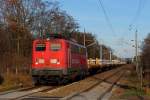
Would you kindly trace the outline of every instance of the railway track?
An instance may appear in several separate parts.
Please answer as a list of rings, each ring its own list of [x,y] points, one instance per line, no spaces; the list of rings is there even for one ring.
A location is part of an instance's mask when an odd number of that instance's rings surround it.
[[[110,87],[106,88],[106,91],[100,95],[98,99],[100,100],[104,98],[106,96],[108,95],[106,94],[109,94],[113,88],[117,83],[124,75],[124,72],[122,72],[114,81],[109,84],[112,84]]]
[[[124,71],[120,71],[123,69],[120,69],[114,72],[111,72],[111,74],[102,79],[100,79],[100,81],[87,89],[83,90],[84,91],[74,93],[68,96],[61,99],[62,100],[102,100],[105,96],[106,95],[110,92],[115,85],[121,78],[124,74]]]
[[[32,87],[20,88],[8,90],[9,91],[0,92],[0,95],[4,95],[9,93],[13,93],[13,92],[26,90],[30,89],[35,88],[34,86]]]
[[[52,91],[56,91],[62,88],[64,88],[72,85],[78,84],[78,82],[75,82],[68,85],[62,86],[59,89],[58,86],[49,86],[33,87],[14,91],[5,93],[1,93],[0,96],[0,100],[79,100],[94,100],[91,95],[93,95],[100,100],[104,97],[105,97],[106,94],[110,92],[113,87],[120,79],[123,76],[124,72],[122,72],[123,68],[124,67],[119,67],[119,68],[108,71],[92,76],[95,80],[98,80],[98,82],[97,82],[91,86],[86,88],[79,92],[77,91],[73,92],[75,93],[68,94],[68,95],[64,97],[60,96],[42,96],[36,95],[34,94],[43,93],[50,93]],[[95,100],[97,100],[96,98]],[[97,94],[94,94],[95,93]]]
[[[76,84],[85,85],[78,82],[75,82],[71,84],[59,88],[61,88],[53,89],[52,91],[47,91],[47,92],[45,92],[45,94],[47,93],[50,93],[50,95],[44,95],[44,96],[39,94],[38,95],[33,95],[27,98],[22,100],[97,100],[97,97],[99,100],[101,100],[101,98],[103,98],[107,93],[109,93],[118,80],[122,77],[123,74],[124,74],[124,72],[122,72],[123,69],[121,68],[114,69],[106,72],[105,72],[92,76],[92,78],[95,78],[95,80],[98,80],[99,81],[92,85],[93,85],[88,87],[88,84],[86,89],[84,89],[80,91],[76,91],[72,93],[68,93],[68,95],[64,96],[57,95],[57,93],[56,93],[57,90],[59,92],[63,94],[63,91],[65,92],[65,91],[67,91],[67,89],[68,87],[72,87],[72,88],[69,88],[74,90],[74,88],[72,86],[74,85],[76,89],[79,85]],[[91,95],[92,94],[96,97],[96,99],[93,99],[93,97]],[[54,95],[51,95],[51,93],[54,93]],[[98,93],[96,94],[97,96],[95,96],[95,94],[94,93]],[[64,90],[62,91],[62,89]],[[62,92],[60,92],[61,90]],[[103,87],[103,86],[105,86]],[[98,90],[97,89],[98,88]],[[86,79],[85,79],[86,80]],[[83,82],[84,83],[84,82]],[[56,93],[56,94],[55,93]],[[70,94],[70,95],[69,95]]]
[[[31,87],[22,89],[14,90],[6,92],[0,93],[0,100],[22,100],[22,99],[27,97],[36,93],[45,91],[50,90],[55,88],[57,87],[49,86],[42,86],[38,87]]]

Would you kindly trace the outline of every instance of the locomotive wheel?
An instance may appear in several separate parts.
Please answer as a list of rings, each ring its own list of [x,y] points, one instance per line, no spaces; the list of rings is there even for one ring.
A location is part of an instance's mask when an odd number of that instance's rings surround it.
[[[86,76],[86,72],[84,70],[81,75],[81,79],[84,79]]]
[[[77,81],[81,80],[85,78],[85,72],[84,71],[81,73],[76,77]]]
[[[62,83],[62,79],[60,78],[56,78],[56,81],[57,85],[61,85]]]
[[[83,79],[86,78],[86,72],[84,70],[83,75]]]
[[[34,86],[40,86],[41,85],[40,82],[36,82],[35,81]]]
[[[68,83],[68,80],[64,78],[61,78],[57,80],[58,85],[64,85]]]
[[[33,77],[33,82],[34,86],[38,86],[41,85],[39,78],[35,77]]]

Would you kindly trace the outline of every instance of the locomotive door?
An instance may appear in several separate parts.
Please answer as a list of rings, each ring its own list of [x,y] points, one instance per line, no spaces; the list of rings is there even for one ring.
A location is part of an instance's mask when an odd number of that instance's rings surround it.
[[[68,49],[68,68],[71,68],[71,44]]]

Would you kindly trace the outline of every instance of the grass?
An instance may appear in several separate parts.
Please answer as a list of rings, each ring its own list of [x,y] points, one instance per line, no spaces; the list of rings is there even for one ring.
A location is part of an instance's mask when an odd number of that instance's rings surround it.
[[[4,79],[3,83],[0,85],[0,92],[9,90],[14,89],[16,89],[22,87],[27,87],[32,86],[32,80],[30,75],[26,74],[20,74],[16,75],[12,73],[8,73],[10,74],[8,76],[7,74],[2,76],[5,76]]]
[[[125,89],[124,95],[123,93],[122,97],[125,98],[133,96],[139,96],[137,97],[141,96],[145,96],[146,95],[144,90],[138,89],[127,89],[126,91]]]
[[[140,85],[141,86],[139,77],[138,77],[134,67],[130,66],[128,67],[127,68],[127,72],[124,77],[122,81],[119,83],[125,85],[125,87],[117,87],[115,91],[114,92],[114,93],[111,98],[111,100],[118,100],[122,99],[129,100],[150,100],[150,89],[149,87],[142,87],[141,89]],[[149,83],[148,82],[148,81],[143,79],[143,86],[144,86]]]
[[[147,95],[146,90],[145,92],[145,88],[142,88],[141,90],[140,85],[140,81],[137,75],[136,71],[131,70],[133,71],[128,75],[127,80],[128,80],[128,84],[127,85],[135,88],[125,89],[125,90],[122,96],[120,97],[123,98],[121,97],[126,98],[135,96],[138,97],[142,97]],[[145,84],[145,81],[143,81],[143,84]]]

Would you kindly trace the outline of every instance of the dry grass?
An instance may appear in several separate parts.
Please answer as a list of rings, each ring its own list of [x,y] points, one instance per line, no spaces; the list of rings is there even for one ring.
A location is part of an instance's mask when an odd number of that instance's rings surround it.
[[[145,97],[149,98],[149,94],[148,94],[149,92],[147,88],[146,91],[147,89],[147,93],[144,88],[142,90],[140,87],[140,81],[137,75],[137,74],[134,69],[131,69],[134,67],[130,67],[130,70],[129,68],[126,74],[120,82],[119,82],[120,84],[128,86],[128,88],[120,87],[116,87],[116,88],[113,92],[113,94],[111,98],[111,100],[125,99],[130,100],[139,100],[140,97],[145,98]],[[143,83],[144,84],[146,84],[145,80]],[[142,99],[145,100],[150,100],[148,99]],[[133,98],[135,99],[130,99]]]
[[[16,75],[12,73],[8,73],[10,74],[6,74],[2,75],[5,76],[4,79],[3,83],[0,85],[0,92],[9,90],[14,89],[16,89],[22,87],[27,87],[32,86],[32,80],[30,75],[26,74],[20,74]]]

